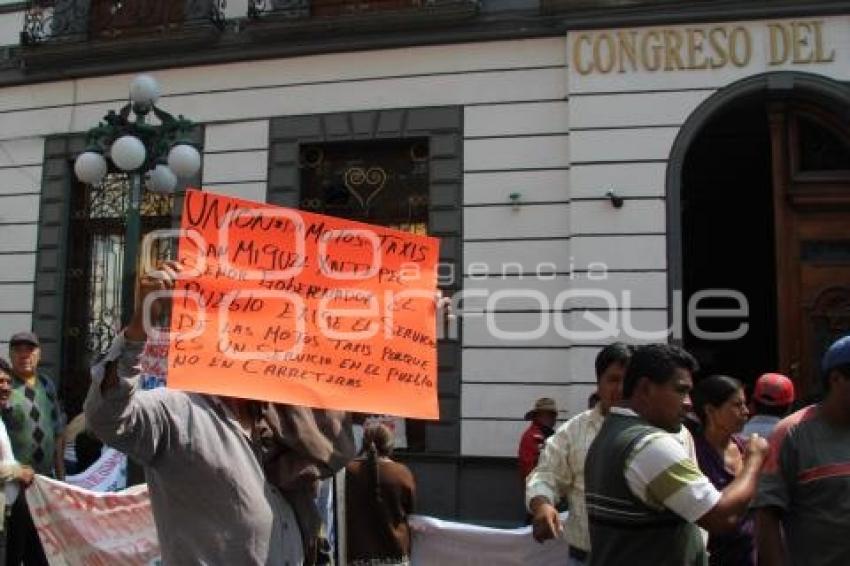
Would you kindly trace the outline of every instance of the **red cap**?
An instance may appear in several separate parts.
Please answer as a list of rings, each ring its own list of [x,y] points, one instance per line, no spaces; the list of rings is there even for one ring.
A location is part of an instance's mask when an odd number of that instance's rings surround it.
[[[795,395],[794,385],[790,378],[784,375],[776,373],[768,373],[760,376],[756,382],[753,397],[754,400],[762,404],[772,406],[782,406],[789,405],[794,401]]]

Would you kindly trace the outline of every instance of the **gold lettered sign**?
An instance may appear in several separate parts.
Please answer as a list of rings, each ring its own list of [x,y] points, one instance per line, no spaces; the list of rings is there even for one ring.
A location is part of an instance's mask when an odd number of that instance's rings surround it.
[[[744,68],[750,65],[756,57],[770,66],[791,65],[810,65],[830,63],[836,61],[837,51],[828,39],[824,20],[795,20],[795,21],[660,28],[649,28],[579,32],[572,37],[570,44],[572,68],[580,75],[644,72],[666,72]]]

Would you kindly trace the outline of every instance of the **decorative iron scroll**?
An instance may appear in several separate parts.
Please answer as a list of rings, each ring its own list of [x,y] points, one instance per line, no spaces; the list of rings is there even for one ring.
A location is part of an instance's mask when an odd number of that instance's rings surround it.
[[[850,332],[850,286],[836,286],[825,290],[817,296],[811,309],[809,316],[816,329],[816,336],[822,337],[822,345],[824,350],[833,340]]]
[[[66,323],[66,335],[69,347],[65,357],[68,368],[82,373],[100,355],[104,353],[120,328],[122,307],[121,300],[125,227],[129,190],[129,181],[127,173],[110,173],[100,184],[76,186],[73,198],[72,225],[67,276],[68,280]],[[144,191],[141,207],[143,231],[171,227],[174,195]],[[173,242],[165,239],[156,239],[152,252],[157,259],[173,257]]]
[[[419,139],[392,140],[312,144],[302,146],[300,154],[301,186],[300,208],[330,215],[375,223],[417,233],[427,233],[429,201],[428,141]]]
[[[128,188],[129,182],[129,175],[123,172],[109,173],[103,181],[90,190],[87,205],[87,209],[76,212],[82,217],[92,220],[104,220],[113,219],[123,224],[127,209],[130,192]],[[174,193],[159,193],[151,191],[144,191],[140,210],[142,217],[155,217],[169,218],[174,205]]]

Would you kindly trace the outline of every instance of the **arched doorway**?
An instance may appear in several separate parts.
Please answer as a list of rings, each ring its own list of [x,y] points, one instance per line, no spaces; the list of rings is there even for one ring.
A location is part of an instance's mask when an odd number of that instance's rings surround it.
[[[847,114],[848,88],[826,79],[788,72],[752,78],[719,92],[694,113],[678,137],[668,171],[668,220],[670,224],[670,254],[671,290],[682,289],[684,300],[703,289],[729,289],[740,291],[747,299],[749,311],[747,334],[735,340],[718,340],[702,337],[686,326],[682,342],[700,358],[706,372],[725,372],[751,382],[760,372],[778,369],[793,376],[803,396],[815,392],[819,381],[819,359],[831,339],[850,332],[850,121]],[[733,319],[702,321],[700,328],[721,333],[738,327],[743,320]],[[701,305],[721,309],[735,306],[719,298]]]

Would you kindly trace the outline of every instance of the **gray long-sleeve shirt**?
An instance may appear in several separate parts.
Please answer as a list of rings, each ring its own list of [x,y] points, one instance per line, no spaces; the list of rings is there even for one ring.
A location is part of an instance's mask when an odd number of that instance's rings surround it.
[[[293,511],[277,490],[266,481],[246,435],[226,406],[214,397],[161,388],[148,391],[136,390],[139,361],[144,343],[125,341],[122,334],[115,341],[106,357],[92,372],[92,383],[84,407],[88,426],[104,443],[124,452],[144,466],[164,565],[300,565],[303,559],[299,530]],[[117,361],[118,385],[102,393],[101,388],[106,362]]]

